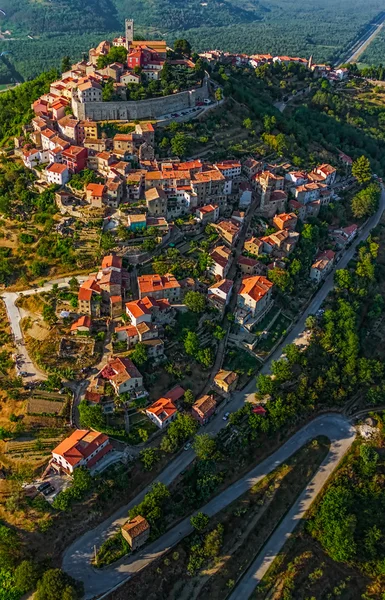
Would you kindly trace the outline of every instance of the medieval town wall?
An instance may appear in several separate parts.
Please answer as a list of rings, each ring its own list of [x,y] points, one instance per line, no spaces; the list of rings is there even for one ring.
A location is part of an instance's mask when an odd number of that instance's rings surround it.
[[[163,115],[184,110],[195,106],[197,102],[202,101],[209,97],[208,83],[206,77],[201,87],[167,96],[139,101],[84,102],[83,104],[74,98],[72,101],[72,106],[75,117],[81,120],[89,119],[97,121],[110,120],[128,120],[155,119]]]

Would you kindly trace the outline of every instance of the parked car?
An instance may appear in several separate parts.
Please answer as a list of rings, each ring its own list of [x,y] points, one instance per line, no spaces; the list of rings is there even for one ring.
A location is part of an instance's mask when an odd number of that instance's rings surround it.
[[[226,421],[227,421],[230,415],[230,412],[226,412],[223,417],[223,420]]]
[[[51,483],[48,481],[46,482],[44,482],[37,487],[37,489],[39,492],[43,492],[43,490],[48,489],[46,488],[51,487]]]
[[[191,447],[191,443],[189,442],[185,444],[184,449],[186,451],[188,451]]]
[[[48,485],[50,486],[41,491],[45,497],[51,494],[55,491],[55,489],[52,485]]]

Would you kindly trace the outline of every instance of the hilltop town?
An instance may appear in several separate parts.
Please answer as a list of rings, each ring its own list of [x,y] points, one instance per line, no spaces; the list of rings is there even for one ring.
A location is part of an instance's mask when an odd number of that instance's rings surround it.
[[[234,54],[213,50],[194,55],[186,39],[169,48],[163,40],[135,40],[133,20],[126,20],[125,35],[91,48],[88,56],[67,68],[32,105],[33,116],[3,155],[0,174],[6,193],[0,202],[7,231],[2,234],[1,257],[10,260],[1,272],[4,299],[0,387],[8,402],[1,428],[0,474],[12,498],[11,481],[24,480],[19,502],[38,547],[39,561],[59,552],[122,505],[131,502],[128,517],[108,524],[96,543],[86,538],[82,550],[66,550],[63,567],[73,578],[82,580],[88,598],[124,581],[123,575],[103,581],[100,569],[124,557],[135,564],[134,550],[147,547],[235,480],[235,474],[255,465],[255,455],[246,448],[261,449],[263,457],[286,423],[294,430],[316,410],[325,411],[319,399],[327,396],[333,409],[345,396],[334,380],[328,354],[339,348],[343,321],[350,328],[353,316],[323,322],[328,306],[348,313],[346,298],[360,289],[358,268],[370,278],[378,244],[365,241],[381,217],[381,177],[373,173],[366,155],[351,156],[325,139],[313,143],[312,152],[292,159],[289,144],[300,146],[303,128],[296,139],[293,128],[285,130],[285,110],[305,102],[306,96],[343,90],[354,80],[348,68],[314,64],[313,58]],[[255,76],[261,81],[266,73],[283,82],[280,95],[258,123],[254,111],[228,93],[229,79]],[[215,137],[224,133],[233,113],[242,115],[241,142],[231,150]],[[158,475],[163,479],[139,502],[136,495]],[[191,576],[207,563],[200,552],[187,570]],[[374,291],[370,315],[379,319],[382,304]],[[186,138],[189,133],[203,147],[189,154]],[[206,530],[198,521],[207,515],[199,512],[190,522],[198,533]],[[200,130],[212,119],[213,140],[206,139]],[[323,378],[313,371],[313,355],[328,375]],[[334,299],[327,298],[335,275],[337,284]],[[167,508],[168,485],[176,494]],[[358,294],[351,306],[357,307],[365,294]],[[231,124],[229,138],[241,135]],[[182,522],[183,538],[192,528]]]

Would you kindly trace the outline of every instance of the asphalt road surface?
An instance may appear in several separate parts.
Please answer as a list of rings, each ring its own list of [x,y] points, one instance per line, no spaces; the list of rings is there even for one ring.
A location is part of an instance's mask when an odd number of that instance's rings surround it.
[[[258,559],[262,563],[254,565],[257,575],[250,569],[232,596],[232,600],[247,599],[254,588],[258,579],[268,568],[294,528],[333,472],[355,439],[355,431],[347,419],[341,415],[330,413],[317,418],[303,427],[274,453],[221,493],[200,509],[206,514],[211,517],[232,503],[291,456],[305,444],[319,435],[326,435],[331,441],[330,451],[313,479],[271,537]],[[189,516],[160,538],[140,551],[122,559],[111,566],[100,570],[95,569],[91,566],[94,544],[98,547],[105,536],[106,522],[85,534],[71,545],[64,554],[62,568],[72,576],[84,583],[86,600],[90,599],[115,587],[145,567],[168,551],[192,531]],[[116,513],[109,523],[115,522],[115,526],[110,532],[116,529],[118,514],[120,526],[126,521],[128,509],[138,503],[143,496],[143,492],[128,505]],[[185,452],[178,457],[172,464],[174,470],[166,469],[158,480],[170,483],[175,476],[175,468],[181,469]]]
[[[323,416],[310,424],[314,432],[318,431],[318,435],[326,435],[331,441],[330,450],[317,472],[279,524],[236,587],[230,596],[228,600],[248,600],[251,595],[275,560],[292,533],[306,513],[343,457],[349,449],[355,438],[355,430],[342,418],[328,416],[326,423]]]

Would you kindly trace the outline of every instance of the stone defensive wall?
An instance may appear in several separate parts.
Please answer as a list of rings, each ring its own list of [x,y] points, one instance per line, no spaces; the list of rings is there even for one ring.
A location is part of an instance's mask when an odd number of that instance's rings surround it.
[[[72,101],[72,107],[74,116],[81,120],[89,119],[97,121],[110,120],[132,120],[155,119],[163,115],[184,110],[195,106],[197,102],[202,101],[210,96],[206,77],[201,87],[177,93],[172,95],[138,101],[87,102],[83,104],[74,98]]]

